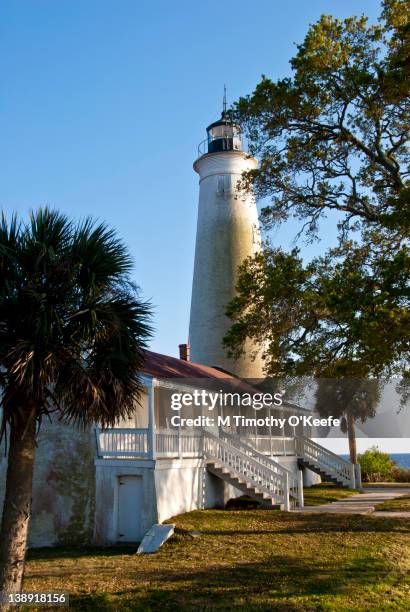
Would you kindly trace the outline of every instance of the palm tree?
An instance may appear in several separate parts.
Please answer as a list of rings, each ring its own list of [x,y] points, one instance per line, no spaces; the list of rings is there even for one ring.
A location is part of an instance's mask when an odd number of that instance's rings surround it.
[[[45,208],[30,216],[30,223],[18,223],[15,215],[8,224],[3,214],[0,224],[0,374],[2,417],[0,436],[8,439],[8,464],[0,546],[0,591],[20,591],[22,583],[31,507],[33,464],[35,459],[36,437],[43,418],[55,410],[66,422],[84,426],[98,422],[103,427],[111,426],[120,418],[130,416],[141,391],[137,374],[144,362],[144,350],[151,333],[150,321],[151,307],[139,298],[137,289],[130,279],[132,260],[126,248],[112,230],[89,219],[76,225],[62,214]]]
[[[341,420],[341,431],[348,436],[350,462],[357,465],[356,423],[360,420],[363,424],[367,419],[375,417],[379,401],[382,383],[379,379],[366,377],[362,375],[362,377],[324,378],[318,378],[315,399],[315,408],[321,417],[332,416]],[[354,372],[353,364],[350,364],[350,372]]]

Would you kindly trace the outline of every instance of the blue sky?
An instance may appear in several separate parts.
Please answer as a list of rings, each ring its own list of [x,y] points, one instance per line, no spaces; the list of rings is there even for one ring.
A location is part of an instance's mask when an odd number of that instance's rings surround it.
[[[195,235],[198,183],[192,168],[199,142],[205,137],[205,127],[219,116],[224,82],[228,89],[228,102],[251,92],[263,73],[275,79],[289,74],[289,60],[295,52],[295,43],[302,42],[308,26],[326,12],[339,17],[364,13],[374,21],[381,9],[377,0],[306,0],[209,1],[83,0],[10,0],[0,8],[0,69],[2,89],[0,99],[0,207],[8,213],[15,211],[24,216],[30,209],[47,204],[78,218],[88,214],[104,220],[115,227],[130,247],[135,260],[135,278],[143,293],[155,306],[155,336],[151,348],[169,354],[177,354],[177,345],[187,339]],[[322,242],[304,250],[307,256],[324,249],[335,237],[334,222],[324,224]],[[273,242],[287,247],[296,230],[293,225],[274,233]]]

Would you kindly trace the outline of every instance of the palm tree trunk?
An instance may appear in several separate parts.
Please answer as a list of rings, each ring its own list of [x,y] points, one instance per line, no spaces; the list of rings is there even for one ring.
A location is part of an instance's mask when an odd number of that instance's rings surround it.
[[[8,592],[17,592],[21,590],[23,577],[31,508],[33,469],[35,456],[36,438],[36,421],[32,414],[25,427],[13,425],[10,428],[10,445],[8,455],[8,463],[6,483],[6,492],[4,504],[0,540],[0,590]],[[1,610],[7,610],[8,606],[2,606]]]
[[[347,415],[347,431],[348,435],[349,449],[350,459],[351,463],[356,464],[357,462],[357,447],[356,442],[355,423],[355,419],[352,413],[348,412]]]

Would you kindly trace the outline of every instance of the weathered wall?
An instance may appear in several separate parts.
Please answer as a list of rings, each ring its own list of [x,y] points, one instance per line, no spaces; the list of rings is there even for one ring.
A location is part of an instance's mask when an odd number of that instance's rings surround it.
[[[91,428],[82,431],[54,420],[52,423],[44,421],[39,435],[34,472],[32,517],[30,522],[29,545],[33,547],[49,546],[60,544],[82,544],[92,541],[94,526],[95,488],[95,470],[94,466],[95,450],[95,435]],[[3,506],[7,461],[4,455],[4,441],[1,448],[0,471],[0,512],[2,512]]]

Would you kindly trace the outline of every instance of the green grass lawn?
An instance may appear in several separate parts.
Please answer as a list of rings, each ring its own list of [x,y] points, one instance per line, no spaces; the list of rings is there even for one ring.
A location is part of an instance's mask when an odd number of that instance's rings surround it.
[[[29,555],[24,586],[25,590],[44,591],[69,590],[72,609],[107,611],[210,611],[215,610],[274,611],[315,611],[342,612],[380,610],[408,611],[410,603],[410,521],[397,518],[353,515],[312,515],[290,514],[269,510],[224,511],[208,510],[188,513],[175,518],[177,533],[155,555],[135,556],[135,548],[85,549],[47,549],[32,551]],[[196,539],[188,535],[189,530],[198,530],[203,534]]]
[[[410,494],[394,499],[385,501],[381,504],[376,506],[375,511],[405,511],[410,512]]]
[[[360,492],[356,490],[342,488],[332,484],[324,482],[304,489],[304,503],[308,506],[315,506],[329,503],[343,499]]]

